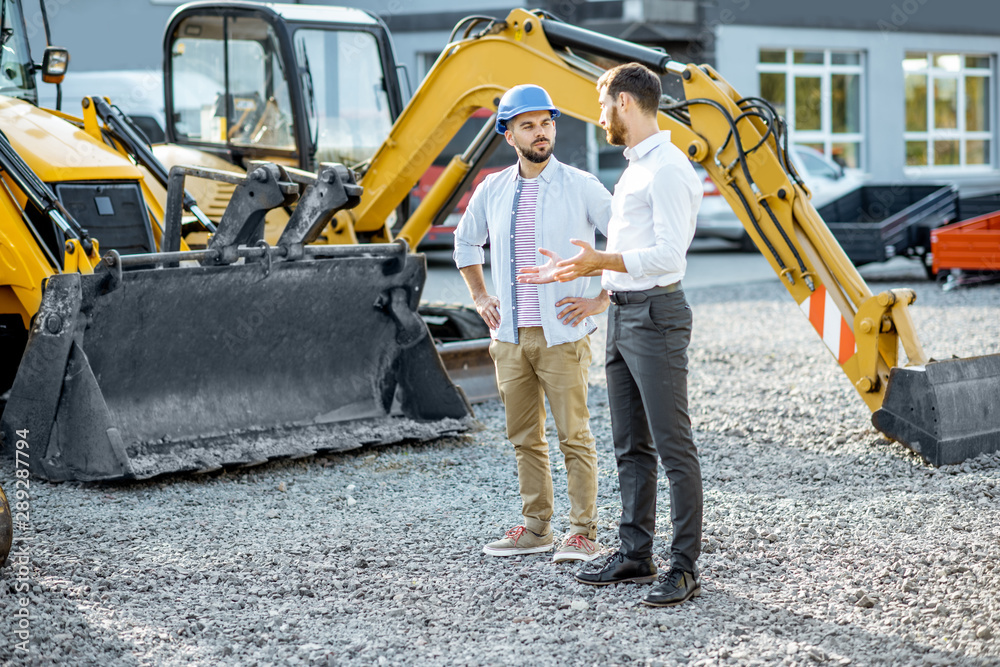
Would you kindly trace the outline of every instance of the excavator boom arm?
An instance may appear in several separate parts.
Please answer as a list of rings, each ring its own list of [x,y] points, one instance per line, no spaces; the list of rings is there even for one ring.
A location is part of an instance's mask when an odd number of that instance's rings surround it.
[[[543,19],[529,12],[514,9],[505,21],[492,23],[481,36],[453,42],[446,47],[392,127],[389,135],[372,158],[362,179],[365,193],[358,208],[342,215],[349,215],[355,231],[373,232],[381,228],[385,220],[409,193],[413,186],[466,121],[480,108],[495,109],[505,91],[518,84],[533,83],[545,86],[564,114],[596,124],[600,111],[594,85],[602,69],[581,59],[571,66],[563,54],[557,53],[540,27]],[[400,235],[415,247],[430,226],[430,219],[411,218]],[[672,127],[675,141],[693,141],[698,138],[688,127]]]
[[[619,60],[641,60],[660,74],[681,77],[686,99],[659,113],[660,127],[671,132],[671,141],[706,168],[795,300],[807,310],[812,299],[830,299],[835,306],[827,316],[839,320],[836,325],[852,332],[858,309],[872,298],[868,287],[813,208],[804,189],[790,178],[783,167],[782,147],[758,116],[745,115],[738,94],[711,68],[677,63],[658,51],[594,33],[523,10],[513,10],[505,21],[492,23],[478,35],[448,44],[391,130],[390,134],[371,160],[361,182],[365,190],[358,208],[337,215],[348,216],[356,232],[376,232],[467,119],[479,108],[495,108],[504,91],[517,84],[534,83],[545,87],[562,113],[598,125],[600,112],[595,84],[603,69],[569,49],[589,46],[601,58],[611,58],[617,49]],[[897,359],[872,360],[875,367],[860,369],[855,340],[848,336],[832,352],[850,379],[873,411],[880,405],[889,369]],[[402,227],[399,235],[414,248],[430,227],[433,210],[418,211]],[[433,200],[455,185],[449,170],[426,197]],[[915,334],[907,330],[895,333],[907,339],[907,349],[920,349]],[[831,327],[824,320],[819,331]]]
[[[608,63],[640,61],[662,76],[679,76],[685,93],[682,100],[664,98],[659,116],[660,127],[669,131],[672,142],[705,168],[756,244],[870,410],[877,414],[873,421],[889,436],[903,441],[936,463],[947,462],[939,450],[948,443],[981,438],[1000,440],[1000,418],[943,433],[934,432],[938,422],[917,424],[902,416],[903,428],[889,427],[884,405],[891,375],[897,375],[901,342],[910,365],[921,368],[928,363],[906,308],[916,299],[911,290],[894,290],[874,295],[811,203],[809,194],[788,158],[784,122],[766,100],[742,97],[711,67],[673,62],[661,52],[578,28],[537,13],[513,9],[504,21],[491,21],[478,33],[448,44],[368,166],[361,183],[366,189],[358,208],[341,214],[338,224],[362,232],[376,232],[464,122],[479,108],[496,108],[502,93],[516,84],[534,83],[545,87],[562,113],[597,125],[600,111],[594,84]],[[977,364],[983,373],[946,398],[942,389],[930,386],[917,390],[921,402],[974,403],[983,390],[994,397],[1000,389],[1000,375],[994,362]],[[448,192],[462,182],[469,165],[456,158],[425,198],[435,203],[449,201]],[[414,248],[438,213],[430,205],[418,207],[399,234]]]

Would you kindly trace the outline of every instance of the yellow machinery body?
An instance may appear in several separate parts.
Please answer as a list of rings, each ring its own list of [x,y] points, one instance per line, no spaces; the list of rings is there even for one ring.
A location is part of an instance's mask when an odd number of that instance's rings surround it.
[[[503,19],[475,19],[460,38],[447,45],[396,120],[381,146],[359,169],[362,197],[357,207],[338,212],[318,241],[337,244],[393,240],[391,220],[415,184],[467,120],[480,109],[494,109],[503,93],[516,84],[533,83],[545,87],[562,113],[596,125],[600,114],[595,83],[606,66],[635,59],[645,63],[661,75],[679,78],[685,92],[682,100],[665,99],[659,118],[661,128],[670,132],[671,141],[708,172],[804,315],[809,320],[864,403],[874,414],[874,424],[889,436],[904,441],[934,463],[946,463],[1000,448],[1000,420],[976,396],[1000,396],[1000,356],[931,364],[923,350],[907,308],[916,300],[913,291],[903,289],[873,294],[811,203],[810,195],[786,157],[780,139],[784,123],[763,100],[745,99],[709,66],[679,63],[659,52],[572,26],[539,12],[514,9]],[[471,150],[454,157],[396,235],[414,249],[477,167]],[[915,416],[939,410],[952,416],[939,420]],[[891,386],[898,388],[886,403]]]
[[[41,179],[47,183],[85,181],[141,181],[143,175],[121,155],[104,144],[95,140],[81,129],[19,99],[0,97],[0,124],[14,148]],[[37,311],[41,298],[41,283],[57,269],[34,239],[24,217],[25,197],[5,175],[5,184],[12,196],[0,198],[5,223],[0,229],[0,312],[20,314],[26,329],[32,315]],[[70,254],[63,263],[81,266],[86,272],[87,260],[79,263],[80,252]],[[94,264],[100,258],[93,254],[90,259]]]
[[[684,100],[664,99],[659,119],[674,144],[705,167],[869,409],[877,427],[939,465],[1000,448],[1000,424],[991,407],[1000,388],[1000,355],[941,363],[926,360],[908,312],[914,294],[904,289],[873,295],[813,207],[778,141],[782,120],[744,113],[759,102],[744,99],[709,67],[673,62],[664,54],[562,23],[541,13],[515,10],[448,44],[375,153],[358,167],[358,180],[326,167],[313,177],[274,165],[250,164],[248,177],[215,174],[214,179],[234,187],[229,202],[201,202],[228,215],[232,236],[216,233],[199,254],[140,254],[129,266],[113,253],[99,263],[70,258],[82,245],[68,242],[59,268],[32,247],[31,235],[18,235],[16,221],[25,219],[23,197],[0,198],[8,224],[0,225],[6,311],[27,320],[36,313],[29,350],[3,419],[5,436],[15,421],[33,420],[49,436],[45,474],[51,479],[100,479],[144,476],[294,455],[360,441],[359,419],[447,421],[429,434],[455,431],[470,412],[448,381],[423,324],[414,318],[424,279],[423,259],[400,255],[400,247],[416,248],[433,221],[475,170],[474,150],[455,158],[396,235],[391,221],[413,186],[462,125],[481,108],[493,109],[504,92],[515,84],[534,83],[545,87],[564,114],[595,124],[599,118],[595,81],[610,63],[641,60],[662,75],[681,78]],[[124,159],[85,102],[81,119],[59,118],[13,102],[0,107],[11,142],[42,180],[116,178],[140,182],[156,242],[172,242],[174,226],[155,223],[180,214],[156,196],[142,170]],[[300,211],[321,225],[299,234],[299,243],[260,243],[265,210],[290,210],[299,193],[302,197],[281,234],[284,238]],[[129,331],[141,371],[124,373],[109,350],[117,331]],[[283,437],[284,430],[352,423],[347,436],[303,441]],[[295,188],[338,184],[345,194],[335,208],[303,207],[310,191]],[[276,200],[266,208],[252,209],[245,193],[255,184],[272,186]],[[274,435],[260,449],[242,447],[244,440],[267,431]],[[303,243],[354,247],[304,252]],[[137,350],[149,340],[160,340],[159,355]],[[942,417],[932,425],[911,413],[933,411]],[[841,333],[835,345],[824,333],[831,326]],[[183,257],[200,264],[194,269],[176,265]],[[205,339],[209,319],[222,321]],[[51,299],[39,287],[48,275]],[[147,420],[148,409],[155,405],[163,411]],[[187,352],[191,366],[173,363]],[[188,169],[195,178],[212,170]],[[384,430],[371,441],[392,439]],[[909,366],[899,364],[902,346]],[[192,391],[202,379],[208,390]]]
[[[1000,451],[1000,418],[992,407],[1000,393],[1000,355],[932,363],[925,354],[907,308],[916,300],[912,290],[900,289],[873,294],[811,203],[810,194],[793,171],[778,138],[783,122],[775,113],[767,125],[758,114],[744,113],[757,102],[743,99],[712,67],[673,62],[664,54],[577,28],[530,11],[514,10],[503,20],[492,21],[476,35],[448,44],[370,162],[360,182],[366,188],[358,207],[338,213],[328,236],[385,232],[384,222],[462,124],[479,108],[495,108],[500,96],[513,85],[532,83],[544,86],[562,113],[597,125],[600,113],[595,82],[604,69],[593,63],[643,58],[662,75],[679,77],[684,87],[684,100],[666,100],[658,121],[673,143],[707,171],[863,401],[874,414],[873,423],[886,434],[907,444],[934,464],[953,463],[983,452]],[[398,234],[416,248],[441,206],[465,179],[472,165],[457,155]]]

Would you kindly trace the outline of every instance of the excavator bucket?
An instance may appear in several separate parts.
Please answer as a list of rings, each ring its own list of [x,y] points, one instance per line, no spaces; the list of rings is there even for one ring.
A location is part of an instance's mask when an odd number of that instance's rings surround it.
[[[16,429],[28,429],[41,451],[30,460],[35,474],[50,480],[101,480],[148,477],[171,472],[206,470],[403,440],[432,438],[468,429],[472,415],[466,396],[450,380],[417,308],[426,273],[424,256],[408,254],[405,244],[305,246],[310,234],[327,223],[346,190],[354,199],[359,189],[342,176],[346,170],[320,173],[320,180],[303,195],[279,246],[232,244],[230,240],[253,238],[252,227],[262,224],[262,213],[284,197],[278,168],[266,164],[238,185],[227,215],[240,221],[238,229],[224,216],[207,250],[124,256],[109,252],[93,274],[61,274],[50,277],[0,424],[7,443],[14,442]],[[179,218],[165,221],[165,238],[178,234]],[[319,202],[339,190],[340,200]]]
[[[872,416],[873,425],[889,437],[905,444],[935,466],[955,464],[982,454],[1000,451],[1000,354],[977,357],[937,361],[918,367],[892,367],[882,405]]]

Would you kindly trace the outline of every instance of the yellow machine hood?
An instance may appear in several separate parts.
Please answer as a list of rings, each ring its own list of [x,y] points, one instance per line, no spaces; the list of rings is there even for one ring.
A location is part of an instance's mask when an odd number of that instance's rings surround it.
[[[104,144],[98,142],[81,129],[47,112],[21,100],[0,96],[0,126],[15,149],[42,180],[48,183],[89,180],[138,180],[142,178],[141,172],[123,156]]]

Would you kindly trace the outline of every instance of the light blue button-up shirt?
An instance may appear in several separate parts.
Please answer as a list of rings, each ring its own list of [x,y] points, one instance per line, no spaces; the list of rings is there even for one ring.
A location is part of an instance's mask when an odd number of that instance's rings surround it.
[[[514,314],[516,285],[514,248],[517,205],[521,181],[517,164],[487,177],[476,189],[455,232],[454,260],[459,268],[485,263],[484,246],[489,239],[494,292],[500,301],[500,327],[490,332],[492,337],[503,342],[518,343]],[[569,240],[578,239],[594,244],[596,229],[606,234],[611,212],[611,195],[594,175],[561,163],[553,155],[538,177],[539,188],[535,220],[535,248],[546,248],[567,259],[581,250]],[[570,282],[537,285],[543,332],[548,346],[577,341],[597,329],[593,319],[588,317],[575,328],[558,320],[555,303],[566,297],[584,297],[589,284],[590,278],[579,278]],[[544,264],[549,259],[538,253],[538,264]]]

